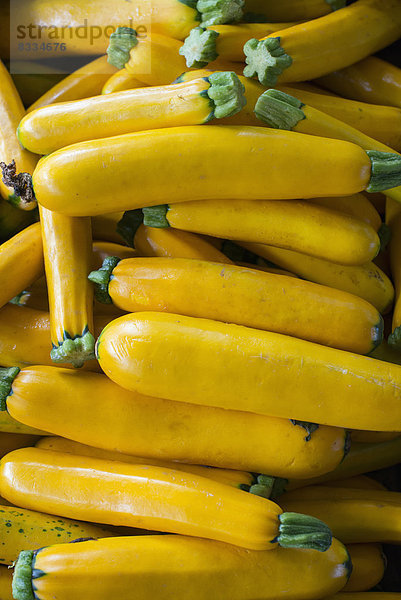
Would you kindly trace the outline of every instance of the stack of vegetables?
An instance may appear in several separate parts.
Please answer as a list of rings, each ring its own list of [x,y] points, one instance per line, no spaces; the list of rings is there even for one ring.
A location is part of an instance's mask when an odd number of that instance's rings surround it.
[[[59,0],[23,3],[31,22],[54,23],[67,14],[71,28],[92,17],[115,28],[108,49],[95,44],[87,65],[56,83],[26,109],[6,67],[0,69],[1,244],[0,249],[0,451],[0,598],[26,600],[152,599],[231,600],[309,599],[400,600],[401,594],[377,587],[387,567],[381,544],[401,544],[401,486],[389,488],[367,474],[401,462],[401,70],[373,55],[401,37],[401,0],[388,0],[273,0],[154,0],[137,0],[137,25],[153,25],[146,37],[123,25],[131,15],[133,2],[77,2],[68,7]],[[69,50],[78,56],[88,51],[76,40]]]

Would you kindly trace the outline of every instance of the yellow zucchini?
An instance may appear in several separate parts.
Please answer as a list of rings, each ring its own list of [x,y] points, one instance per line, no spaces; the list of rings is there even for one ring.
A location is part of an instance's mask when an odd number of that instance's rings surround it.
[[[98,339],[96,352],[101,368],[117,384],[140,393],[172,400],[252,412],[278,417],[317,422],[328,425],[377,431],[399,431],[401,427],[401,405],[397,388],[401,383],[401,366],[391,364],[279,334],[221,322],[165,313],[143,312],[122,316],[107,325]],[[365,410],[361,413],[359,399],[363,399]]]
[[[60,437],[42,437],[35,445],[36,448],[57,452],[70,453],[76,456],[86,456],[108,460],[123,462],[131,464],[139,464],[162,467],[190,473],[211,479],[246,491],[251,485],[255,483],[255,478],[251,473],[242,471],[216,468],[189,464],[181,464],[176,462],[153,459],[123,454],[119,452],[104,450],[82,444]],[[24,446],[17,446],[20,448]]]
[[[10,415],[22,422],[90,446],[138,456],[254,472],[270,473],[275,476],[304,478],[330,471],[340,464],[348,448],[348,435],[344,430],[283,419],[271,418],[253,414],[150,398],[120,388],[103,375],[85,372],[73,372],[58,367],[27,367],[17,374],[18,369],[2,373],[9,386],[2,387],[3,402],[11,390],[6,402]],[[252,445],[248,442],[252,431]]]
[[[42,276],[44,270],[43,257],[43,249],[40,224],[36,223],[24,229],[0,246],[0,277],[3,282],[0,293],[0,308],[8,302],[15,296]]]
[[[297,279],[233,265],[225,265],[223,269],[221,263],[177,258],[134,258],[119,261],[117,257],[108,257],[100,270],[90,273],[89,278],[96,286],[95,295],[100,302],[111,303],[128,312],[152,310],[217,320],[290,335],[325,345],[363,354],[369,353],[382,339],[383,320],[376,309],[361,299],[333,289]]]
[[[278,31],[292,26],[298,24],[293,22],[273,23],[267,23],[242,23],[238,25],[213,25],[206,28],[199,27],[193,28],[178,52],[185,57],[187,67],[202,68],[210,62],[214,61],[218,58],[225,61],[243,62],[245,58],[243,48],[244,44],[251,38],[260,38]]]
[[[192,202],[172,203],[143,209],[145,226],[164,228],[169,227],[226,239],[266,244],[295,251],[344,265],[362,265],[374,259],[380,248],[380,238],[372,227],[358,219],[323,206],[303,201],[249,200],[201,200]]]
[[[0,60],[0,166],[3,172],[3,178],[6,174],[6,183],[0,176],[0,193],[3,198],[19,208],[26,210],[32,210],[36,205],[33,199],[20,195],[24,189],[24,178],[20,178],[18,185],[21,189],[13,187],[12,182],[15,172],[32,174],[38,161],[38,157],[22,148],[19,143],[16,134],[17,127],[25,112],[24,107],[10,75],[3,63]]]
[[[169,600],[173,597],[186,597],[192,600],[227,600],[276,600],[290,595],[295,600],[300,600],[306,597],[319,598],[336,592],[344,586],[350,574],[351,566],[347,551],[341,543],[334,539],[330,549],[323,553],[278,548],[275,552],[252,552],[221,543],[184,536],[159,535],[115,538],[71,544],[62,544],[40,549],[36,552],[25,552],[20,555],[15,571],[13,589],[15,600],[32,600],[34,592],[36,600],[107,600],[113,597],[128,600],[148,600],[153,597],[162,600]]]
[[[346,546],[350,556],[353,568],[350,578],[342,590],[344,592],[363,592],[371,589],[379,583],[383,577],[386,566],[386,559],[380,544],[350,544]]]
[[[399,151],[401,150],[401,96],[399,107],[378,105],[369,103],[346,99],[338,96],[329,95],[322,93],[314,93],[308,90],[301,89],[295,84],[290,86],[280,86],[279,89],[297,98],[304,103],[329,115],[357,129],[370,137]],[[400,78],[400,88],[401,86],[401,76]]]
[[[63,79],[49,90],[29,107],[28,113],[42,107],[57,103],[77,100],[95,95],[100,94],[103,86],[110,76],[116,72],[116,68],[111,65],[107,62],[107,56],[102,56],[90,62],[72,73]]]
[[[142,82],[128,73],[128,71],[124,68],[116,72],[108,78],[101,91],[102,94],[107,94],[138,88],[146,87],[146,84]]]
[[[334,210],[345,213],[356,218],[369,225],[377,232],[379,231],[383,221],[375,208],[365,195],[361,194],[355,194],[351,196],[340,197],[330,197],[310,199],[309,202]]]
[[[14,450],[0,461],[0,491],[5,498],[26,508],[86,521],[195,536],[230,543],[237,546],[257,550],[272,550],[279,545],[283,547],[313,549],[323,552],[330,547],[332,539],[330,529],[319,520],[295,513],[286,514],[272,501],[201,476],[156,466],[132,464],[83,456],[77,457],[71,454],[33,448]],[[31,484],[32,478],[36,481],[34,491]]]
[[[367,136],[353,127],[318,110],[304,104],[296,98],[278,90],[270,89],[263,93],[256,104],[255,112],[258,117],[273,128],[288,130],[347,141],[357,144],[366,151],[373,161],[375,157],[387,157],[389,163],[395,164],[401,160],[401,156],[392,152],[391,148]],[[376,174],[380,182],[380,173],[381,168],[389,188],[385,194],[401,203],[401,187],[397,178],[390,180],[385,175],[387,167],[382,163]],[[376,192],[381,191],[379,184],[376,189],[374,185],[367,191]],[[390,170],[393,168],[389,164]]]
[[[66,519],[44,513],[22,509],[16,506],[10,506],[0,505],[0,565],[12,565],[21,551],[34,549],[39,546],[70,542],[80,538],[104,538],[112,535],[103,527],[79,521]]]
[[[339,71],[335,71],[319,79],[317,83],[322,86],[343,96],[359,101],[375,104],[392,106],[401,108],[401,69],[396,66],[377,57],[370,56]]]
[[[6,367],[24,367],[30,364],[55,365],[51,359],[49,350],[51,346],[50,317],[48,312],[14,304],[6,304],[0,311],[0,364]],[[95,330],[96,336],[112,317],[98,316],[95,322]],[[96,360],[87,362],[83,368],[90,370],[101,370]],[[67,363],[62,367],[69,367]]]
[[[180,84],[140,88],[115,93],[111,95],[101,95],[81,100],[48,106],[27,114],[18,127],[18,138],[22,146],[38,154],[48,154],[71,144],[145,130],[186,125],[201,125],[212,120],[230,116],[240,111],[246,102],[243,92],[244,88],[235,73],[229,72],[212,73],[209,77]]]
[[[303,19],[308,20],[315,19],[345,6],[345,0],[281,0],[278,2],[275,0],[245,0],[245,5],[244,10],[246,15],[249,11],[252,14],[261,14],[273,21],[281,21],[286,19],[297,20]]]
[[[372,262],[362,266],[344,266],[296,252],[261,244],[240,243],[242,246],[269,261],[293,272],[303,278],[316,283],[344,291],[363,298],[374,306],[383,314],[390,310],[394,296],[394,289],[390,280],[384,272]]]
[[[175,202],[206,199],[283,199],[319,197],[327,195],[349,195],[363,190],[384,189],[401,179],[401,157],[383,152],[370,158],[359,146],[348,142],[259,127],[211,126],[206,127],[192,126],[174,127],[130,134],[75,144],[41,159],[33,176],[33,186],[38,202],[48,209],[71,216],[92,216],[112,211],[127,210],[162,204],[174,198]],[[291,178],[283,176],[291,170]],[[80,161],[75,160],[79,152]]]
[[[170,229],[161,229],[146,227],[143,224],[136,230],[133,241],[135,249],[143,256],[167,257],[204,260],[231,264],[232,261],[210,243],[209,241],[198,235],[183,231]]]
[[[70,363],[75,367],[82,367],[85,362],[94,358],[94,350],[93,297],[92,290],[87,283],[87,275],[92,262],[91,218],[73,218],[53,212],[41,206],[40,213],[46,276],[49,301],[52,349],[50,355],[52,360],[57,363]]]
[[[398,0],[359,0],[343,9],[310,21],[279,31],[260,40],[253,38],[244,45],[247,65],[243,74],[250,77],[258,76],[260,82],[267,86],[274,86],[278,83],[309,80],[348,66],[374,53],[397,40],[401,33],[401,6]]]
[[[287,510],[305,512],[325,521],[331,527],[333,534],[345,543],[368,543],[372,542],[401,543],[401,493],[378,490],[367,490],[321,486],[315,485],[292,491],[280,496],[280,503]],[[18,450],[14,452],[25,452]]]

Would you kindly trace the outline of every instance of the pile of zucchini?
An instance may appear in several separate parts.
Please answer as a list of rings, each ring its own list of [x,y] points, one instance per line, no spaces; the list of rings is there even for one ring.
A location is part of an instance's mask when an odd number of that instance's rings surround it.
[[[92,21],[113,32],[90,45],[79,36],[66,45],[68,54],[86,64],[51,86],[51,77],[15,76],[0,62],[0,387],[0,596],[2,600],[325,600],[401,600],[401,584],[386,585],[386,559],[401,542],[401,487],[396,466],[401,460],[401,70],[374,55],[401,38],[401,0],[126,0],[25,1],[12,17],[43,24],[43,42],[51,47],[50,24],[67,22],[70,29]],[[396,480],[385,486],[383,472]]]

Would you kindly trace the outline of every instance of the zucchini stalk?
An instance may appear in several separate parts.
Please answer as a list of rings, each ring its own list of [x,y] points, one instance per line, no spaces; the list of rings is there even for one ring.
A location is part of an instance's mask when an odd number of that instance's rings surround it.
[[[45,261],[45,268],[48,287],[52,345],[50,356],[54,363],[71,363],[75,368],[82,367],[85,362],[94,358],[93,311],[92,291],[87,281],[87,277],[92,261],[91,221],[89,217],[81,218],[73,218],[58,214],[48,210],[41,206],[40,211]]]

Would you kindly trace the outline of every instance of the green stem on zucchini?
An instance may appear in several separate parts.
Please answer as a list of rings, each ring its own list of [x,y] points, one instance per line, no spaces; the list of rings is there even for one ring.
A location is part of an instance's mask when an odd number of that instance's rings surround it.
[[[387,341],[390,346],[394,349],[398,351],[401,351],[401,326],[397,326],[394,330],[389,336]]]
[[[217,59],[218,55],[216,47],[216,40],[220,34],[212,30],[206,30],[199,26],[192,29],[190,33],[185,40],[183,45],[179,50],[179,54],[185,57],[187,67],[199,69],[204,67],[210,62],[212,62]]]
[[[34,556],[34,552],[30,550],[25,550],[20,553],[15,565],[12,586],[12,595],[15,600],[35,600],[35,597],[32,585],[32,576]]]
[[[222,118],[229,117],[241,111],[246,104],[245,89],[239,78],[234,72],[225,71],[223,72],[215,72],[207,77],[211,87],[205,92],[213,105],[213,112],[211,118]]]
[[[371,173],[371,177],[368,185],[366,191],[373,193],[390,189],[401,185],[401,156],[394,153],[368,150],[366,152],[372,164]]]
[[[16,162],[13,160],[10,164],[6,165],[4,162],[0,162],[0,166],[2,173],[2,177],[4,184],[14,190],[14,194],[9,199],[11,204],[23,210],[32,210],[36,208],[37,204],[32,184],[32,178],[30,174],[26,173],[16,173]]]
[[[95,340],[93,335],[89,331],[86,326],[82,334],[73,338],[66,332],[64,332],[64,341],[59,342],[58,346],[53,346],[50,355],[53,362],[58,363],[70,363],[76,368],[82,367],[86,361],[91,360],[95,358]]]
[[[89,274],[88,279],[95,284],[95,297],[99,302],[107,304],[112,304],[112,299],[108,292],[109,283],[112,276],[112,272],[120,261],[118,257],[107,256],[104,260],[102,266],[99,270],[93,271]]]
[[[143,214],[141,209],[135,209],[133,210],[125,211],[123,216],[117,224],[116,229],[117,233],[123,238],[129,247],[134,247],[134,239],[136,232],[139,227],[143,222]]]
[[[380,251],[381,251],[385,250],[387,246],[391,239],[391,228],[387,225],[388,224],[382,223],[377,233],[379,237],[380,241]]]
[[[108,58],[108,62],[117,68],[121,70],[129,60],[130,56],[130,52],[138,43],[136,31],[129,27],[118,27],[116,31],[111,34],[109,45],[107,49]]]
[[[7,411],[6,400],[12,391],[12,385],[17,375],[19,374],[20,370],[18,367],[12,367],[8,368],[0,368],[0,411]]]
[[[260,474],[257,478],[257,483],[251,485],[249,491],[250,493],[264,497],[268,499],[271,497],[275,482],[275,478],[264,474]]]
[[[329,527],[319,519],[298,513],[288,512],[284,512],[279,517],[279,533],[277,537],[274,541],[284,548],[289,548],[312,549],[324,552],[331,546],[332,540],[332,533]]]
[[[346,6],[346,0],[325,0],[327,4],[329,4],[331,7],[333,11],[343,8]]]
[[[169,209],[169,206],[166,204],[151,207],[147,207],[142,209],[144,217],[143,221],[145,226],[157,228],[166,228],[171,227],[169,223],[166,216]]]
[[[279,37],[270,37],[264,40],[251,39],[244,45],[245,61],[247,65],[244,70],[244,76],[252,78],[257,76],[260,82],[267,87],[271,87],[276,85],[279,77],[292,63],[292,59],[281,46]]]
[[[259,97],[254,110],[256,117],[270,126],[275,129],[281,129],[290,130],[294,127],[301,121],[306,118],[302,110],[304,104],[296,98],[276,89],[271,89],[266,91]]]
[[[241,20],[243,15],[243,9],[245,4],[245,0],[198,0],[196,4],[196,9],[200,15],[201,19],[200,25],[203,27],[207,27],[213,25],[237,22]]]

